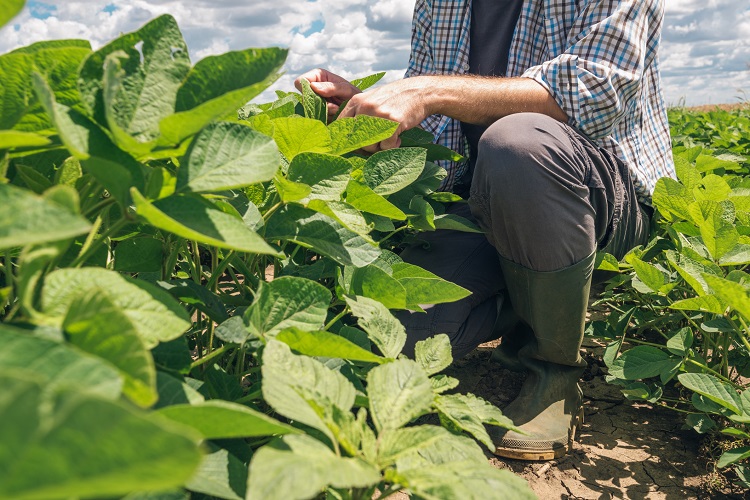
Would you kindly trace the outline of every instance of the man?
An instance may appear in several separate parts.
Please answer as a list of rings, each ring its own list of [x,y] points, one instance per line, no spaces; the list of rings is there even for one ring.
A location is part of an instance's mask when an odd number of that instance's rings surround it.
[[[518,397],[503,410],[523,432],[495,432],[496,455],[517,459],[548,460],[566,454],[582,414],[582,394],[577,382],[586,364],[579,353],[596,250],[604,250],[621,258],[631,247],[647,242],[651,193],[659,176],[674,176],[667,119],[660,88],[658,50],[665,1],[661,0],[416,0],[408,77],[361,94],[343,79],[322,69],[306,74],[314,90],[335,106],[349,100],[339,116],[376,115],[400,122],[397,135],[369,148],[370,152],[399,146],[398,132],[420,125],[438,137],[438,142],[469,154],[469,163],[445,165],[448,172],[443,188],[469,196],[469,205],[455,204],[449,210],[475,218],[486,235],[439,231],[428,235],[428,245],[406,249],[401,256],[473,291],[472,296],[456,303],[434,306],[425,313],[400,313],[409,334],[409,350],[417,340],[439,333],[448,333],[457,358],[488,339],[504,337],[495,357],[529,372]]]

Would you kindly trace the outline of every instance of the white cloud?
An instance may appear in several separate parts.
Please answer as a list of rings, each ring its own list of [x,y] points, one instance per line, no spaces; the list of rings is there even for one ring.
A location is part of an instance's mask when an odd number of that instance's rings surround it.
[[[410,28],[414,0],[76,0],[69,1],[45,0],[54,10],[40,5],[35,12],[50,16],[45,19],[33,19],[28,8],[0,33],[0,53],[40,40],[58,38],[85,38],[96,48],[123,33],[136,29],[150,19],[164,13],[173,14],[182,29],[194,60],[230,50],[252,47],[282,46],[291,48],[284,75],[274,87],[289,90],[294,76],[316,67],[326,67],[349,78],[366,75],[378,71],[387,71],[387,81],[402,77],[408,60]],[[661,55],[666,99],[670,104],[684,100],[689,104],[733,102],[740,88],[750,93],[750,7],[745,0],[668,0]],[[270,92],[260,98],[270,98]]]

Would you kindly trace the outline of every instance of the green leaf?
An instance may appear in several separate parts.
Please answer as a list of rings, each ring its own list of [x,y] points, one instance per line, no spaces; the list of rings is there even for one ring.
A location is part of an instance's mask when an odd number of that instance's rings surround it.
[[[374,368],[367,374],[367,387],[371,414],[374,424],[379,431],[396,429],[407,424],[416,418],[429,412],[433,401],[433,391],[429,380],[425,372],[416,362],[406,359],[399,359],[392,362]]]
[[[7,184],[0,184],[0,250],[10,248],[69,239],[88,232],[91,226],[85,219],[66,210],[59,205],[20,188]]]
[[[690,327],[684,327],[670,337],[667,343],[667,349],[672,353],[679,356],[685,356],[693,343],[693,333]]]
[[[325,124],[317,120],[294,116],[273,119],[274,133],[273,137],[283,155],[290,161],[298,154],[302,152],[330,153],[331,149],[331,137]]]
[[[134,200],[138,216],[153,226],[175,234],[189,240],[193,240],[213,246],[257,254],[278,255],[278,252],[266,243],[264,239],[245,225],[242,220],[220,210],[201,197],[186,195],[174,195],[151,203],[136,190],[132,189],[131,193]]]
[[[277,211],[270,219],[266,227],[266,238],[270,240],[278,239],[292,241],[312,249],[316,252],[329,257],[342,265],[353,265],[359,267],[365,266],[375,260],[380,255],[380,250],[361,236],[344,227],[333,219],[327,216],[299,206],[289,205]]]
[[[207,192],[220,191],[244,187],[259,182],[272,180],[280,164],[278,149],[272,139],[248,127],[237,123],[221,122],[209,125],[200,132],[191,143],[183,163],[178,171],[177,182],[177,191]]]
[[[286,203],[296,202],[308,198],[312,190],[309,185],[293,182],[279,174],[277,174],[273,180],[275,186],[282,200]]]
[[[744,287],[740,284],[725,279],[710,275],[704,274],[703,276],[709,286],[719,298],[747,319],[750,319],[750,297]]]
[[[403,348],[406,341],[406,332],[404,327],[390,312],[383,304],[370,298],[359,296],[355,297],[347,296],[345,299],[352,312],[358,319],[358,324],[367,334],[370,339],[385,356],[391,358],[396,358]]]
[[[123,393],[136,404],[144,408],[153,405],[158,399],[156,388],[156,373],[153,358],[133,325],[124,312],[120,311],[104,290],[94,288],[74,298],[64,319],[63,327],[68,335],[70,343],[82,350],[105,360],[118,369],[123,378]]]
[[[399,471],[397,478],[398,483],[404,485],[411,492],[421,498],[437,499],[446,498],[500,498],[525,499],[529,500],[537,498],[524,479],[517,476],[508,470],[499,470],[486,463],[471,461],[466,460],[433,465],[426,465],[421,468],[415,468],[404,471]]]
[[[715,295],[705,295],[700,297],[693,297],[676,301],[668,305],[672,309],[681,310],[702,311],[722,315],[726,309],[726,307]]]
[[[452,354],[452,350],[449,337],[444,334],[439,334],[425,340],[417,342],[415,346],[415,359],[428,375],[433,375],[447,368],[453,361]]]
[[[364,267],[355,269],[351,277],[351,282],[349,292],[350,294],[364,296],[378,301],[384,305],[388,309],[407,309],[407,292],[404,286],[386,272],[373,264]]]
[[[639,279],[654,292],[659,292],[661,287],[666,283],[666,277],[661,271],[654,266],[636,258],[632,258],[630,261]]]
[[[476,414],[465,400],[463,395],[458,394],[456,395],[440,395],[435,398],[435,404],[441,417],[450,421],[453,425],[469,433],[489,449],[493,451],[494,447],[493,441],[486,430],[480,417]]]
[[[469,296],[471,292],[460,286],[443,279],[416,265],[401,262],[393,265],[393,277],[406,289],[408,306],[453,302]]]
[[[728,409],[736,414],[741,414],[739,396],[734,388],[730,385],[709,374],[699,373],[682,373],[677,376],[680,383],[689,389]]]
[[[89,397],[73,392],[63,392],[56,395],[53,405],[41,399],[43,387],[28,377],[1,373],[0,380],[3,390],[0,396],[0,443],[0,497],[18,499],[57,499],[99,497],[117,497],[133,491],[162,491],[180,486],[190,478],[201,457],[196,441],[190,433],[149,417],[131,407],[106,400]]]
[[[406,214],[382,196],[376,193],[367,186],[354,180],[350,180],[346,189],[346,201],[360,211],[390,218],[396,220],[406,220]]]
[[[23,148],[27,147],[44,146],[51,143],[50,139],[44,136],[31,132],[26,132],[11,130],[0,130],[0,150],[6,149]]]
[[[375,244],[369,236],[370,231],[373,229],[365,216],[357,209],[345,202],[335,201],[326,201],[315,199],[306,204],[308,208],[331,218],[367,241]]]
[[[3,340],[3,348],[0,352],[0,367],[4,370],[13,368],[27,370],[35,374],[48,390],[74,389],[78,391],[110,399],[118,399],[122,388],[122,378],[114,367],[97,357],[90,355],[67,344],[37,337],[25,332],[0,324],[0,336]]]
[[[701,434],[706,433],[716,428],[716,424],[708,415],[704,414],[699,414],[693,413],[686,416],[686,424],[697,432]]]
[[[377,152],[366,160],[363,172],[365,184],[378,194],[385,195],[395,193],[406,187],[418,179],[425,167],[426,153],[422,148],[401,148]]]
[[[175,107],[176,113],[166,117],[160,122],[161,144],[176,144],[193,135],[214,120],[225,118],[260,93],[278,78],[278,71],[286,58],[288,50],[277,48],[251,49],[229,52],[219,55],[205,57],[196,63],[178,90]]]
[[[275,435],[301,432],[293,427],[278,421],[267,415],[242,405],[220,400],[214,400],[192,405],[188,404],[168,406],[158,411],[159,414],[174,421],[194,429],[205,439],[220,439],[243,438]]]
[[[159,395],[159,399],[152,409],[156,409],[177,404],[197,404],[205,401],[205,397],[192,387],[183,381],[161,371],[157,371],[157,390]]]
[[[262,377],[262,391],[265,401],[279,414],[319,430],[333,440],[333,434],[318,411],[319,408],[328,409],[337,408],[348,413],[354,403],[356,392],[354,387],[342,374],[331,370],[320,362],[310,357],[293,355],[287,345],[272,339],[267,344],[263,352]]]
[[[25,0],[5,0],[0,6],[0,27],[6,24],[18,14],[23,8],[25,4]]]
[[[345,158],[328,154],[316,153],[302,153],[295,156],[289,166],[287,177],[292,182],[305,184],[311,187],[309,198],[330,201],[339,201],[350,179],[351,165]]]
[[[229,500],[244,500],[248,473],[248,465],[227,450],[211,445],[211,451],[204,456],[196,472],[184,486],[189,490],[211,496]]]
[[[164,256],[163,245],[163,241],[150,237],[147,236],[134,238],[119,242],[115,248],[114,254],[115,256],[114,268],[116,271],[132,273],[145,272],[160,272]]]
[[[109,270],[91,267],[80,269],[61,269],[48,274],[42,293],[42,309],[45,314],[57,319],[61,322],[71,305],[78,296],[87,294],[97,290],[105,290],[113,302],[116,309],[121,310],[130,321],[148,348],[154,347],[158,342],[171,340],[180,337],[190,326],[190,320],[184,309],[166,292],[153,285],[140,280],[135,280]]]
[[[417,195],[412,198],[409,204],[409,209],[408,218],[411,225],[415,228],[422,231],[433,231],[436,229],[435,220],[435,214],[434,209],[430,203],[420,195]]]
[[[713,156],[705,155],[699,155],[696,159],[696,167],[699,172],[707,172],[722,169],[731,171],[740,169],[738,163],[734,161],[724,160]]]
[[[445,375],[437,375],[430,378],[430,380],[433,390],[437,394],[441,394],[455,388],[459,386],[459,380],[455,378]]]
[[[363,91],[371,87],[377,83],[385,76],[385,72],[380,72],[361,78],[353,79],[350,83],[356,87]]]
[[[379,142],[392,136],[398,128],[398,123],[381,118],[364,115],[359,115],[352,118],[347,117],[337,119],[327,126],[332,139],[331,154],[342,155]]]
[[[454,214],[442,214],[440,215],[435,215],[433,221],[435,229],[451,230],[472,233],[482,234],[483,232],[477,225],[465,218]]]
[[[79,88],[82,100],[91,115],[100,123],[104,123],[106,114],[109,125],[121,130],[140,144],[147,144],[159,137],[159,121],[174,113],[177,93],[190,69],[188,50],[175,20],[170,15],[162,15],[148,23],[138,30],[121,36],[90,55],[82,64],[79,74]],[[114,82],[105,82],[105,62],[109,56],[124,57],[123,75]]]
[[[605,252],[597,252],[596,258],[595,269],[599,270],[619,272],[619,263],[617,259],[612,255]]]
[[[307,279],[294,277],[280,277],[268,283],[263,283],[258,289],[253,303],[245,312],[243,316],[248,332],[260,337],[271,337],[288,328],[297,328],[304,331],[316,331],[322,328],[326,319],[328,307],[331,301],[331,293],[323,286],[313,281]]]
[[[318,120],[325,124],[328,118],[327,107],[327,103],[311,89],[310,82],[306,79],[303,78],[299,80],[302,87],[302,101],[305,117],[308,118]]]
[[[189,279],[182,280],[173,280],[170,282],[158,282],[159,286],[166,290],[174,297],[183,303],[191,305],[208,315],[214,322],[221,323],[228,319],[228,314],[224,305],[220,297],[204,286],[200,285]]]
[[[669,217],[669,221],[675,218],[686,220],[692,220],[688,207],[694,200],[693,196],[684,185],[673,179],[664,177],[658,180],[652,198],[654,206],[663,214]]]
[[[636,380],[653,377],[658,375],[667,367],[673,366],[674,361],[667,353],[660,349],[649,346],[636,346],[621,354],[609,367],[609,373],[616,377],[627,380]]]
[[[343,337],[326,331],[308,332],[293,328],[288,328],[277,334],[276,339],[286,344],[295,351],[306,356],[336,358],[381,364],[385,362],[384,358],[364,349]]]
[[[316,497],[329,485],[335,488],[364,488],[378,483],[380,479],[379,471],[372,465],[359,458],[343,458],[335,454],[322,443],[307,435],[297,436],[285,436],[283,442],[265,446],[256,452],[250,464],[247,492],[247,498],[275,500],[300,500]]]
[[[416,426],[383,431],[380,436],[380,445],[378,448],[378,464],[383,468],[393,464],[401,457],[406,454],[417,452],[441,439],[444,439],[451,434],[447,429],[433,425],[420,425]]]
[[[735,463],[739,462],[748,458],[750,458],[750,447],[741,447],[725,451],[720,457],[716,464],[718,468],[722,468]]]

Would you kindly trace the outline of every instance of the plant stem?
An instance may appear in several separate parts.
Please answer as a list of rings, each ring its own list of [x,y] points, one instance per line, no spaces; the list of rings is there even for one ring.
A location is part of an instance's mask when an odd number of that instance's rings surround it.
[[[263,216],[263,220],[266,221],[273,215],[275,211],[277,211],[282,205],[283,207],[283,202],[280,201],[274,205],[270,208],[268,210]]]
[[[92,242],[88,237],[77,258],[71,263],[70,267],[79,267],[84,263],[97,251],[100,244],[104,243],[114,234],[128,224],[128,220],[124,218],[117,221],[113,224],[98,238]],[[90,237],[95,231],[93,228]]]
[[[262,397],[262,393],[261,389],[256,391],[252,392],[240,398],[235,401],[237,403],[242,404],[256,400],[260,399]]]
[[[194,271],[193,275],[193,279],[199,286],[202,281],[202,268],[200,260],[200,256],[198,242],[193,240],[189,242],[192,247],[192,267]]]
[[[92,207],[87,210],[83,215],[87,218],[95,214],[102,209],[116,202],[114,197],[111,196],[99,202]]]
[[[708,372],[713,375],[730,384],[734,386],[735,384],[731,380],[707,366],[700,363],[690,358],[686,358],[685,361]]]
[[[202,365],[207,363],[219,357],[230,350],[235,345],[231,344],[225,344],[212,352],[196,360],[191,364],[190,369],[191,370]]]
[[[335,323],[346,315],[349,311],[349,307],[347,305],[342,311],[333,318],[324,326],[324,330],[329,330]]]
[[[14,284],[12,264],[11,250],[10,249],[5,252],[4,257],[4,264],[5,286],[10,288],[10,290],[7,303],[11,308],[15,299],[14,294]]]
[[[211,276],[208,282],[207,287],[211,290],[215,292],[217,291],[218,281],[223,274],[236,252],[232,250],[224,258],[219,264],[213,260],[215,256],[217,260],[219,256],[212,253],[212,271]]]

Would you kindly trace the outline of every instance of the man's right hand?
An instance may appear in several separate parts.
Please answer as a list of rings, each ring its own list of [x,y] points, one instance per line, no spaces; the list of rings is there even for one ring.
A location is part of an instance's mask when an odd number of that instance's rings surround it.
[[[315,69],[302,75],[295,80],[295,87],[302,92],[301,79],[307,79],[310,83],[311,89],[328,103],[328,112],[329,122],[338,113],[340,105],[356,94],[361,93],[360,89],[350,83],[345,79],[324,69]]]

